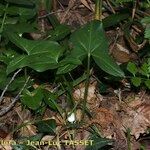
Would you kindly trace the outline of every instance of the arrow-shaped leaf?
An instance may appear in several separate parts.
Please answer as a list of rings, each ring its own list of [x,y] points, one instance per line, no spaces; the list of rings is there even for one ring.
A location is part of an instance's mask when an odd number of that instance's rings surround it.
[[[8,74],[12,72],[18,68],[21,68],[27,66],[39,72],[41,72],[49,69],[53,69],[57,67],[59,57],[61,56],[62,52],[62,48],[57,42],[51,41],[34,41],[25,39],[20,37],[15,34],[12,34],[10,38],[11,41],[15,44],[22,49],[27,52],[28,55],[22,55],[14,58],[9,64],[7,68],[7,72]]]
[[[78,59],[81,61],[87,56],[91,56],[99,67],[106,72],[112,75],[121,77],[125,76],[123,72],[111,57],[109,56],[108,45],[107,39],[106,39],[102,24],[100,21],[96,21],[96,20],[87,24],[73,33],[71,37],[71,41],[74,47],[72,51],[70,56],[68,56],[68,58],[71,57]],[[69,62],[67,65],[67,62],[65,66],[64,64],[64,69],[68,64],[69,66]],[[77,65],[73,67],[72,66],[73,70]],[[70,67],[66,68],[70,71],[68,68]]]

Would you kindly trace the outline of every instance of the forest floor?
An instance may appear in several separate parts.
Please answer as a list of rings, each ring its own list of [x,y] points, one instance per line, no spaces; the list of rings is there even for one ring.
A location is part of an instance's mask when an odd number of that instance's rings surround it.
[[[150,119],[150,98],[149,91],[143,88],[138,89],[134,89],[129,81],[125,80],[117,81],[112,81],[108,82],[104,81],[99,82],[95,76],[93,70],[93,76],[91,76],[87,100],[87,107],[92,115],[92,118],[86,116],[83,124],[81,128],[77,129],[75,139],[80,140],[84,139],[88,139],[89,133],[88,131],[92,125],[95,125],[98,130],[99,130],[102,137],[107,138],[114,141],[111,150],[140,150],[141,145],[145,145],[146,150],[150,150],[150,139],[149,135]],[[93,19],[94,15],[94,3],[90,0],[59,0],[53,7],[53,12],[58,18],[60,22],[69,25],[74,29],[78,28]],[[0,119],[1,120],[0,127],[0,136],[2,139],[9,140],[20,135],[28,136],[36,134],[36,127],[33,125],[29,125],[24,128],[21,128],[18,133],[14,132],[16,131],[10,132],[16,125],[30,121],[35,119],[33,114],[28,110],[21,108],[21,104],[18,102],[13,109]],[[128,46],[132,43],[129,43],[124,39],[120,25],[106,30],[106,35],[109,41],[110,54],[113,56],[118,64],[123,64],[127,63],[131,60],[137,60],[138,55]],[[78,85],[74,87],[73,94],[76,103],[80,103],[80,99],[82,99],[84,94],[84,81]],[[43,118],[55,118],[58,125],[57,128],[63,130],[63,122],[60,118],[59,114],[54,112],[50,110],[46,110]],[[110,5],[109,1],[105,1],[104,4],[106,8],[103,14],[103,18],[107,17],[111,13],[115,14],[117,10]],[[79,107],[77,110],[77,117],[80,122],[81,116],[81,111]],[[68,139],[68,133],[62,132],[61,139]],[[73,149],[80,150],[85,149],[80,144]],[[101,91],[104,85],[101,82],[108,85],[104,92]],[[12,147],[7,145],[2,147],[7,150],[12,149]],[[10,99],[8,94],[4,103],[9,103]],[[63,94],[60,98],[60,104],[64,106],[63,101]],[[54,137],[52,136],[45,135],[44,139],[51,139]],[[71,148],[66,146],[64,149],[72,150]],[[135,25],[135,29],[138,30],[136,26]],[[42,148],[46,150],[46,147]],[[133,30],[133,35],[135,34]]]

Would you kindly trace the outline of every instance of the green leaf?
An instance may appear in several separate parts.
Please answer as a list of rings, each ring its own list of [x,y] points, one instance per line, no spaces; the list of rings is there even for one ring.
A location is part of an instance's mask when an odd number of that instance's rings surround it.
[[[57,95],[48,91],[45,91],[44,94],[44,100],[47,105],[54,110],[57,111],[56,102],[54,104],[54,100],[55,102],[58,97]]]
[[[146,28],[145,31],[145,38],[146,38],[150,39],[150,17],[146,17],[142,19],[141,22]]]
[[[145,38],[146,38],[150,39],[150,27],[147,27],[145,30]]]
[[[49,21],[53,27],[54,28],[55,28],[60,25],[60,23],[56,16],[52,14],[53,15],[50,15],[47,17]]]
[[[98,86],[98,90],[100,93],[101,94],[106,92],[108,88],[108,86],[107,85],[103,83],[99,83]]]
[[[35,110],[39,108],[41,105],[43,97],[44,98],[43,94],[43,90],[41,88],[37,88],[37,89],[32,92],[31,92],[27,90],[25,91],[21,97],[21,102],[28,107],[33,110]]]
[[[12,32],[10,32],[6,30],[5,33],[5,34],[9,39],[9,40],[17,46],[24,51],[29,55],[32,50],[36,47],[38,47],[38,46],[41,41],[36,41],[28,40],[19,36],[19,35]]]
[[[30,9],[32,8],[19,7],[19,8],[18,12],[20,21],[25,22],[25,21],[33,18],[37,13],[36,11],[38,11],[34,8]]]
[[[45,7],[43,8],[45,8],[47,12],[51,12],[51,11],[53,7],[53,0],[46,0],[44,1]]]
[[[33,145],[28,143],[28,139],[30,141],[37,142],[35,141],[40,141],[42,139],[43,135],[44,134],[37,134],[33,136],[24,136],[23,134],[23,137],[19,137],[16,142],[18,142],[16,144],[12,145],[13,150],[36,150],[35,146],[34,148]]]
[[[33,150],[37,150],[33,147],[25,144],[15,144],[17,145],[12,145],[13,149],[14,150],[30,150],[28,149]]]
[[[14,91],[15,92],[21,89],[25,83],[26,79],[26,78],[22,76],[23,77],[18,77],[14,80],[10,86],[9,85],[8,91]],[[30,79],[30,82],[28,82],[27,87],[30,87],[33,83]],[[6,86],[8,82],[9,82],[11,78],[9,77],[6,81],[4,85]]]
[[[5,25],[10,24],[16,24],[17,23],[19,19],[16,17],[11,18],[13,17],[9,18],[11,17],[7,17],[4,23]],[[4,19],[0,18],[0,24],[2,24],[3,20]],[[4,26],[4,28],[5,28],[5,27]]]
[[[144,26],[145,25],[150,24],[150,17],[146,17],[142,19],[141,22]]]
[[[71,54],[73,55],[71,55],[65,59],[63,60],[59,63],[59,67],[57,73],[58,74],[64,74],[68,72],[69,72],[75,68],[76,68],[76,66],[80,65],[83,63],[79,60],[81,59],[75,58],[73,57],[76,55]]]
[[[86,30],[89,32],[87,36],[89,36],[89,40],[86,42],[89,42],[89,47],[86,48],[90,49],[90,51],[93,57],[93,58],[99,67],[106,72],[112,75],[120,77],[124,77],[124,73],[123,72],[115,62],[109,55],[108,50],[108,43],[104,33],[103,28],[101,23],[97,21],[92,23],[87,27],[90,29]],[[95,40],[92,40],[93,39]]]
[[[53,119],[49,119],[47,120],[43,120],[36,123],[37,127],[39,132],[42,133],[55,134],[56,126],[56,121]]]
[[[8,91],[12,91],[16,92],[22,88],[25,83],[26,80],[25,77],[21,76],[22,77],[18,77],[14,79],[14,80],[9,86],[7,90]],[[4,90],[4,89],[6,86],[10,81],[12,77],[7,77],[6,70],[5,68],[0,68],[0,89],[3,90]],[[30,80],[27,85],[27,87],[31,86],[33,84],[31,80]]]
[[[6,72],[6,69],[2,68],[0,68],[0,89],[2,85],[6,80],[7,78]],[[6,83],[5,82],[5,84],[6,84]]]
[[[53,29],[55,30],[50,30],[52,31],[48,32],[48,37],[47,38],[51,40],[58,41],[62,40],[64,38],[71,33],[71,31],[70,27],[66,25],[61,24],[57,26]]]
[[[14,32],[20,34],[21,33],[25,33],[36,32],[37,31],[32,24],[23,23],[20,23],[16,24],[11,24],[5,25],[4,29],[6,33],[7,31],[7,33],[10,32]]]
[[[30,19],[32,19],[32,23],[33,21],[33,20],[37,13],[37,11],[36,7],[24,7],[20,6],[20,7],[17,5],[9,5],[9,6],[5,11],[5,7],[2,5],[0,5],[0,16],[1,16],[6,12],[7,16],[5,20],[4,24],[14,24],[18,22],[21,23],[21,22],[25,23],[26,22]],[[3,21],[3,18],[2,17],[0,19],[0,23],[4,22]]]
[[[6,11],[7,15],[11,16],[11,18],[15,18],[13,17],[15,16],[19,17],[20,21],[23,20],[27,20],[33,18],[36,14],[37,12],[36,7],[30,7],[32,8],[26,7],[20,7],[16,6],[12,5],[14,6],[9,6]],[[3,14],[5,10],[6,9],[3,9]]]
[[[131,2],[136,0],[116,0],[117,4],[118,3]]]
[[[99,137],[97,136],[93,136],[91,140],[93,140],[93,141],[92,145],[87,146],[86,149],[87,150],[103,150],[104,146],[106,146],[112,144],[112,141],[108,139]]]
[[[132,84],[136,87],[139,87],[142,81],[141,82],[141,78],[137,77],[132,77],[131,80]]]
[[[107,53],[106,51],[95,51],[93,54],[93,58],[99,67],[104,71],[114,76],[120,77],[124,77],[124,73],[123,72],[120,68],[115,62]]]
[[[68,68],[68,72],[78,66],[79,65],[73,65],[68,62],[67,64],[67,62],[69,58],[76,59],[82,61],[86,56],[93,57],[93,58],[99,67],[106,72],[112,75],[122,77],[124,76],[124,74],[117,64],[115,63],[113,59],[109,56],[107,39],[106,38],[102,27],[102,23],[99,21],[92,21],[84,26],[73,33],[71,37],[71,41],[74,47],[70,55],[60,62],[61,63],[66,60],[66,64],[62,67],[61,66],[58,70],[58,74],[66,72]]]
[[[19,7],[13,6],[9,6],[6,10],[7,15],[14,16],[16,15],[17,17],[18,13]],[[5,11],[5,9],[2,10]]]
[[[7,51],[5,48],[0,54],[0,61],[8,65],[11,60],[16,57],[20,55],[14,50],[8,48]]]
[[[134,63],[130,62],[129,62],[127,66],[127,70],[131,73],[133,74],[134,77],[138,71],[138,69],[136,65]]]
[[[68,72],[69,72],[74,69],[79,65],[80,65],[82,61],[86,56],[85,50],[84,52],[82,49],[77,49],[79,50],[74,51],[76,50],[72,50],[70,54],[70,56],[69,54],[66,58],[59,62],[59,66],[60,66],[58,69],[57,74],[64,74]]]
[[[23,138],[26,143],[28,141],[26,140],[34,141],[38,141],[42,139],[43,135],[42,133],[38,133],[35,135],[24,137]],[[30,123],[29,122],[29,124],[30,124]],[[21,139],[20,138],[20,140],[21,140]]]
[[[67,63],[74,65],[79,65],[83,63],[80,61],[81,60],[76,58],[70,57],[71,58],[67,57],[69,58],[63,60],[62,62],[61,60],[60,66],[63,66]]]
[[[0,2],[0,16],[3,16],[4,12],[6,8],[6,5],[2,5]]]
[[[58,101],[56,101],[59,96],[55,93],[52,93],[48,91],[44,91],[44,100],[47,105],[54,110],[59,112],[61,116],[63,111],[62,109],[57,102]]]
[[[146,62],[144,63],[143,63],[140,69],[140,73],[145,76],[149,78],[149,66]]]
[[[20,5],[33,6],[35,4],[30,0],[4,0],[7,2],[14,4]]]
[[[61,61],[60,60],[59,65],[60,67],[58,69],[57,74],[64,74],[68,72],[69,72],[74,69],[79,65],[80,65],[82,61],[86,56],[87,55],[85,51],[81,49],[76,49],[78,50],[73,49],[70,54],[71,55],[69,55]]]
[[[107,16],[109,17],[104,18],[102,22],[103,22],[104,29],[105,28],[106,28],[116,25],[122,21],[128,18],[129,17],[129,13],[120,13],[118,14],[114,14]]]
[[[27,53],[29,55],[21,55],[17,57],[14,58],[9,64],[7,68],[7,74],[8,74],[19,68],[25,67],[27,66],[39,72],[42,72],[49,69],[55,69],[57,66],[59,57],[61,56],[62,52],[63,51],[61,47],[57,42],[51,41],[37,41],[29,40],[22,38],[15,34],[7,34],[10,35],[9,38],[13,43]]]
[[[147,61],[148,67],[148,71],[150,75],[150,58],[149,57]]]
[[[63,74],[67,73],[71,71],[77,67],[77,65],[67,64],[66,65],[58,68],[57,73],[58,74]]]
[[[150,79],[148,79],[144,82],[148,89],[150,89]]]

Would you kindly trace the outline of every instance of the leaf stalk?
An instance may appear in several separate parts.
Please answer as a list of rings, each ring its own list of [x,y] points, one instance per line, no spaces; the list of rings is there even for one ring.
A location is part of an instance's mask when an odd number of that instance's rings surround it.
[[[95,5],[95,20],[99,20],[102,21],[102,0],[96,0]]]

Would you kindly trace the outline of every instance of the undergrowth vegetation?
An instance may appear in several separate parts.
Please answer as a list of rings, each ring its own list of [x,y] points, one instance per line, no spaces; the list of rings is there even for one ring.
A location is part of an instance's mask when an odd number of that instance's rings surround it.
[[[89,90],[93,80],[97,82],[101,86],[97,88],[101,94],[107,95],[107,87],[111,86],[119,88],[125,88],[124,81],[130,84],[129,91],[139,91],[143,89],[147,91],[150,89],[150,48],[149,44],[150,36],[150,0],[141,1],[135,0],[114,0],[110,1],[100,0],[91,1],[91,5],[94,9],[92,13],[93,19],[90,19],[82,25],[78,26],[73,26],[66,22],[62,22],[58,16],[56,8],[62,6],[61,1],[49,0],[1,0],[0,4],[0,85],[1,95],[0,100],[1,104],[0,115],[2,117],[14,110],[17,106],[21,107],[21,111],[29,111],[32,115],[25,122],[23,121],[11,129],[12,139],[16,141],[23,141],[21,144],[18,142],[12,146],[14,150],[35,149],[41,149],[47,146],[47,144],[40,145],[37,141],[42,140],[45,136],[49,136],[47,140],[56,141],[62,144],[52,144],[52,149],[76,149],[76,146],[85,146],[81,149],[93,150],[104,149],[108,150],[114,148],[114,138],[102,137],[100,129],[96,126],[97,122],[89,122],[95,117],[88,106]],[[91,145],[80,141],[74,141],[78,140],[77,133],[83,131],[87,130],[86,140],[94,141]],[[82,96],[77,100],[74,95],[75,90],[81,83],[83,87]],[[110,37],[107,33],[114,30],[115,34],[115,40],[111,43]],[[22,129],[27,127],[32,134],[19,134]],[[69,5],[71,7],[66,9],[66,14],[72,8],[71,1],[65,7]],[[128,149],[131,150],[130,141],[127,135]],[[122,41],[117,46],[113,45],[118,39]],[[73,141],[78,143],[65,143],[63,140]],[[35,144],[27,144],[28,140],[35,141]],[[121,51],[111,51],[114,49],[116,50],[121,47]],[[89,6],[84,0],[87,10]],[[141,150],[145,147],[141,145]],[[126,48],[122,46],[125,43]],[[127,53],[126,49],[130,49]],[[10,100],[6,100],[9,96]],[[64,10],[58,10],[60,12]]]

